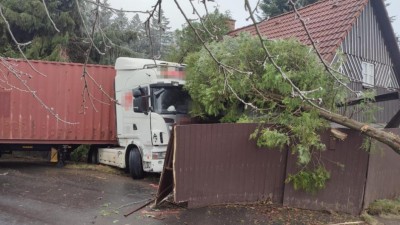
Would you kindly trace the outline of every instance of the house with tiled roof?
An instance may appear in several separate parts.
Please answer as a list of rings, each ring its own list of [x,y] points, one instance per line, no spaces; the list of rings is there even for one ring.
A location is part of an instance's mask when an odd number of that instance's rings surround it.
[[[348,86],[357,91],[373,88],[377,90],[377,94],[381,96],[383,101],[377,103],[383,110],[376,114],[377,123],[384,125],[388,124],[398,114],[396,126],[400,123],[400,102],[398,98],[398,90],[400,90],[400,52],[392,26],[383,1],[379,0],[322,0],[297,10],[301,17],[306,23],[309,34],[316,44],[318,50],[326,62],[331,64],[337,61],[340,55],[344,56],[344,62],[341,68],[342,72],[349,77],[351,82]],[[294,11],[263,20],[257,24],[260,33],[267,39],[283,39],[294,38],[307,45],[312,45],[309,37],[297,14]],[[242,32],[248,32],[255,35],[256,31],[254,24],[230,32],[229,35],[235,36]],[[362,115],[358,115],[357,119],[362,120]]]

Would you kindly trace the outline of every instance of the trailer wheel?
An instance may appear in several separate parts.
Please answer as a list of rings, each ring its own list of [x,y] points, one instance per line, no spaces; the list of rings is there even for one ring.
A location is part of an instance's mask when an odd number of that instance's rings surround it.
[[[98,149],[94,147],[92,148],[91,146],[90,149],[88,153],[88,163],[94,164],[98,164],[99,163],[98,156]]]
[[[141,155],[138,149],[137,148],[133,148],[129,153],[129,172],[133,179],[143,179],[144,177],[144,171],[143,171]]]

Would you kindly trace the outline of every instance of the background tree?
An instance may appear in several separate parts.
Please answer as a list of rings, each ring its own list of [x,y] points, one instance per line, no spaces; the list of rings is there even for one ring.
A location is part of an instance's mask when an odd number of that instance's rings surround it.
[[[262,0],[260,3],[260,9],[262,10],[262,14],[263,18],[271,17],[279,15],[286,12],[291,11],[292,8],[288,5],[288,1],[286,0]],[[296,8],[304,7],[305,6],[316,2],[319,0],[299,0],[297,1],[296,2]]]
[[[9,23],[13,34],[18,42],[23,43],[32,42],[24,46],[24,50],[27,57],[31,59],[38,59],[64,61],[74,61],[76,55],[82,54],[79,48],[69,48],[70,45],[77,42],[82,33],[80,21],[78,18],[75,2],[66,0],[51,0],[47,1],[48,12],[60,31],[58,33],[49,19],[45,8],[41,0],[24,1],[20,0],[6,0],[1,2],[3,13]],[[1,29],[0,38],[0,50],[3,56],[12,57],[21,57],[11,37],[3,20],[1,20],[0,25]]]
[[[141,20],[139,15],[135,14],[132,18],[129,25],[129,30],[136,31],[137,35],[137,37],[132,43],[130,46],[131,49],[138,54],[137,56],[141,58],[147,58],[148,53],[150,52],[149,48],[148,43],[145,25],[144,26],[144,21]]]
[[[173,32],[170,31],[172,27],[169,27],[169,19],[165,17],[164,13],[161,9],[161,12],[156,12],[154,17],[151,19],[150,26],[148,33],[147,43],[149,52],[148,53],[148,58],[165,59],[165,55],[167,54],[168,48],[172,43],[173,39]]]
[[[170,61],[182,62],[187,55],[192,52],[196,52],[200,50],[203,45],[202,41],[208,42],[210,41],[221,40],[223,36],[227,34],[229,30],[226,22],[230,17],[229,13],[221,14],[217,8],[215,11],[199,19],[199,21],[193,22],[184,26],[182,30],[176,30],[174,36],[175,34],[175,43],[170,46],[170,51],[166,59]],[[198,33],[198,36],[193,30],[196,29]]]
[[[138,34],[137,31],[130,29],[130,23],[128,18],[124,12],[118,12],[114,15],[108,10],[103,10],[102,14],[98,29],[99,30],[94,37],[100,48],[104,50],[104,54],[101,55],[94,51],[91,52],[90,58],[90,62],[98,64],[113,65],[118,57],[137,57],[138,53],[132,50],[132,46],[137,39]],[[109,19],[105,20],[103,14],[107,15]]]
[[[121,56],[130,57],[164,59],[173,40],[173,34],[169,25],[169,19],[165,17],[165,16],[162,10],[161,13],[155,12],[153,18],[152,16],[146,26],[146,21],[142,21],[139,15],[135,14],[130,21],[123,11],[119,11],[114,16],[109,18],[102,26],[102,31],[96,33],[97,43],[101,44],[102,48],[106,50],[104,55],[100,55],[95,52],[92,52],[91,57],[94,61],[94,63],[107,64],[114,64],[116,59]]]

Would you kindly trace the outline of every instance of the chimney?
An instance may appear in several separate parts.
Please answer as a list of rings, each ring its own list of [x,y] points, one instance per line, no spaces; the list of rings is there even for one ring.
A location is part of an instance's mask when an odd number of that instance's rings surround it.
[[[236,20],[231,19],[227,19],[226,22],[226,24],[228,28],[228,32],[235,30],[235,26]]]

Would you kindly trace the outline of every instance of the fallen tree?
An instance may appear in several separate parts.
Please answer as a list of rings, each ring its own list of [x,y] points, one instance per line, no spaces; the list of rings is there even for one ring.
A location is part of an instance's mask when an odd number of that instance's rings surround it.
[[[297,155],[300,170],[298,174],[291,175],[289,181],[297,182],[303,182],[301,176],[308,175],[306,185],[296,185],[303,189],[312,190],[323,188],[325,182],[329,177],[329,172],[325,170],[318,157],[318,152],[326,149],[319,136],[320,131],[331,127],[331,122],[359,131],[368,137],[386,144],[392,148],[396,153],[400,154],[400,137],[396,135],[373,126],[372,120],[357,121],[347,116],[346,111],[342,109],[348,100],[355,97],[354,93],[345,85],[349,82],[347,78],[338,73],[333,76],[326,70],[316,54],[307,47],[294,40],[278,41],[263,41],[264,46],[260,45],[258,38],[243,34],[234,38],[227,37],[224,41],[211,43],[199,52],[191,54],[187,59],[188,69],[188,78],[186,87],[193,99],[193,116],[220,116],[222,122],[255,122],[261,124],[252,136],[257,139],[258,146],[273,148],[277,147],[292,146],[291,151]],[[356,93],[363,98],[361,102],[362,107],[356,109],[365,115],[374,110],[374,92]],[[267,124],[274,124],[274,126],[264,126]],[[268,56],[264,53],[268,49]]]

